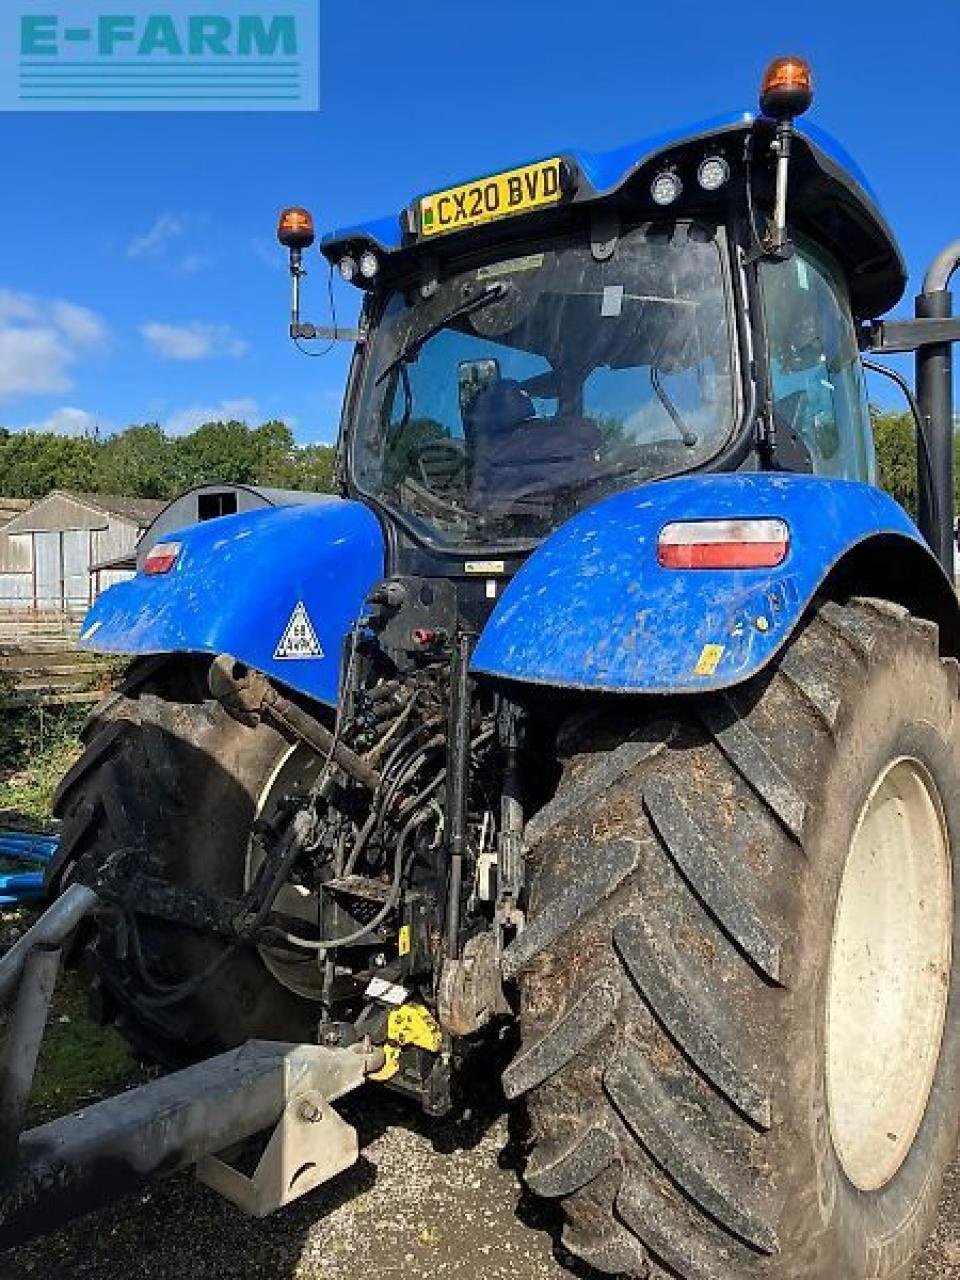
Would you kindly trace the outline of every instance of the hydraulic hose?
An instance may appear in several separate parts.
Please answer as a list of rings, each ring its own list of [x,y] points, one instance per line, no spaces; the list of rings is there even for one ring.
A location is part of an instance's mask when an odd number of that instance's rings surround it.
[[[241,944],[253,938],[262,927],[280,889],[312,831],[312,816],[306,811],[301,811],[295,817],[285,838],[285,847],[267,892],[250,921],[246,923],[235,941],[229,943],[211,963],[197,975],[180,983],[169,985],[161,984],[151,977],[146,968],[135,920],[130,920],[135,960],[146,985],[150,986],[152,994],[141,997],[143,1003],[155,1008],[165,1007],[182,1001],[199,989],[223,967]]]
[[[429,810],[419,809],[410,819],[401,831],[398,841],[393,876],[389,893],[382,907],[371,920],[352,933],[338,938],[330,939],[307,939],[280,930],[279,936],[293,946],[309,951],[322,952],[357,943],[369,935],[384,922],[397,905],[400,896],[406,844],[413,830],[424,823],[430,817]]]

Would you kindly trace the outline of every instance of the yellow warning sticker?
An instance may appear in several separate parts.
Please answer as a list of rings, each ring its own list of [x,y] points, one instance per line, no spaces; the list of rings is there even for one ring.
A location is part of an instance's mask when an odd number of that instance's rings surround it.
[[[408,925],[403,925],[399,931],[398,942],[398,953],[401,958],[409,954],[411,950],[411,927]]]
[[[699,676],[710,676],[714,674],[725,651],[724,646],[716,644],[706,644],[703,648],[694,669],[694,673]]]

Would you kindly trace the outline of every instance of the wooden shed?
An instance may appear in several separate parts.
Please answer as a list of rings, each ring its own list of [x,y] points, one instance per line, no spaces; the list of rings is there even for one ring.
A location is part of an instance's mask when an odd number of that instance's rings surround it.
[[[0,610],[27,611],[56,614],[83,613],[102,589],[131,575],[129,569],[110,567],[113,562],[133,554],[142,532],[166,504],[161,501],[62,491],[55,491],[22,510],[0,528]]]
[[[0,532],[9,521],[33,505],[33,500],[0,496]]]

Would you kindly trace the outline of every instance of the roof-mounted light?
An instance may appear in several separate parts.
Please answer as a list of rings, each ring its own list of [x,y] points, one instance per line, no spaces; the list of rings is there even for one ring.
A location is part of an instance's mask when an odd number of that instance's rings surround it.
[[[717,155],[711,155],[703,159],[698,168],[698,182],[701,188],[708,192],[714,192],[724,185],[730,178],[730,166],[724,157]]]
[[[771,150],[775,157],[776,168],[772,225],[763,243],[764,252],[775,257],[782,257],[788,246],[787,225],[787,195],[792,144],[795,117],[806,111],[813,101],[813,83],[810,65],[801,57],[785,56],[776,59],[768,65],[762,81],[760,96],[760,107],[762,114],[776,122],[775,136],[771,142]]]
[[[775,120],[789,120],[806,112],[813,102],[813,82],[810,64],[803,58],[796,56],[785,56],[774,59],[768,66],[763,77],[760,95],[760,107],[763,115]]]
[[[359,270],[362,277],[367,280],[373,280],[379,270],[380,264],[379,259],[373,251],[369,250],[365,250],[361,255],[359,261]]]
[[[359,268],[356,259],[348,255],[340,260],[338,266],[339,273],[345,282],[350,283],[356,278]]]
[[[682,182],[678,175],[671,170],[666,170],[657,174],[651,185],[651,198],[657,206],[665,207],[674,203],[679,197],[682,191]]]
[[[282,245],[289,249],[301,251],[308,248],[314,243],[315,237],[314,221],[311,213],[303,207],[289,207],[282,211],[279,218],[277,232],[278,239]]]
[[[773,518],[744,518],[674,522],[667,524],[660,532],[657,545],[657,559],[662,568],[687,570],[720,569],[771,568],[781,564],[786,557],[790,546],[790,532],[785,520]]]

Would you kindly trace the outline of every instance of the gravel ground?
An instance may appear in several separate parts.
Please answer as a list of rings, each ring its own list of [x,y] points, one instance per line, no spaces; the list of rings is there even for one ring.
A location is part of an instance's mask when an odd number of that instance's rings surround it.
[[[186,1174],[152,1183],[146,1191],[30,1245],[0,1257],[0,1280],[262,1280],[354,1280],[361,1275],[379,1280],[582,1280],[604,1280],[567,1254],[559,1242],[559,1218],[553,1205],[530,1198],[519,1180],[522,1158],[521,1122],[508,1119],[496,1082],[511,1052],[508,1044],[499,1049],[504,1061],[486,1062],[470,1084],[465,1114],[454,1121],[430,1122],[411,1101],[372,1086],[345,1100],[338,1109],[359,1131],[362,1157],[353,1169],[286,1210],[262,1221],[250,1220]],[[937,1229],[914,1273],[913,1280],[960,1280],[960,1157],[948,1176]],[[13,940],[24,923],[20,916],[0,913],[0,946]]]
[[[263,1221],[247,1219],[187,1175],[154,1184],[149,1191],[0,1260],[1,1280],[227,1280],[353,1280],[357,1277],[460,1280],[595,1280],[597,1275],[578,1265],[557,1244],[557,1221],[549,1206],[530,1200],[518,1183],[519,1144],[499,1106],[488,1101],[459,1123],[426,1124],[405,1101],[383,1092],[369,1091],[345,1102],[341,1111],[360,1131],[362,1155],[354,1169],[289,1209]],[[914,1280],[960,1280],[960,1161],[949,1181],[938,1229],[916,1271]]]
[[[285,1211],[261,1221],[249,1220],[185,1174],[154,1185],[147,1192],[0,1259],[1,1280],[147,1280],[216,1280],[241,1276],[246,1280],[351,1280],[360,1275],[377,1275],[380,1279],[425,1277],[544,1280],[571,1276],[554,1254],[555,1220],[547,1207],[531,1201],[517,1180],[518,1144],[500,1107],[486,1103],[454,1124],[423,1121],[411,1104],[386,1092],[369,1090],[341,1104],[341,1113],[359,1128],[362,1154],[355,1168]]]

